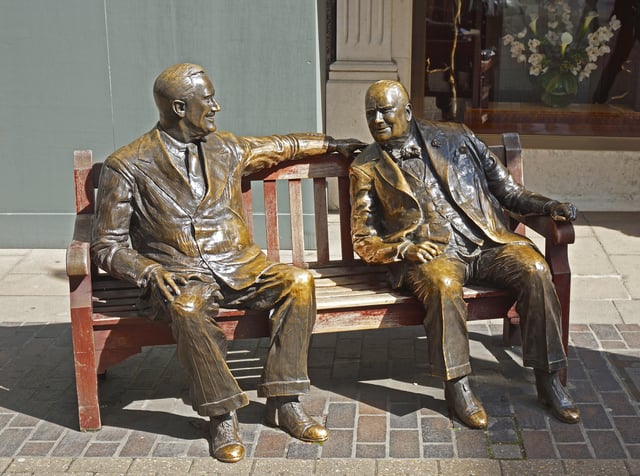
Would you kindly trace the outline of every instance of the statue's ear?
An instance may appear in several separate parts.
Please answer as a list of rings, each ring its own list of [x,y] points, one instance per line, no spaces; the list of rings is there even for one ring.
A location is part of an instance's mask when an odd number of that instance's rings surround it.
[[[186,105],[185,101],[176,99],[172,101],[172,109],[177,116],[181,118],[185,116],[186,109]]]
[[[409,122],[412,118],[412,107],[410,103],[408,103],[405,107],[405,113],[407,122]]]

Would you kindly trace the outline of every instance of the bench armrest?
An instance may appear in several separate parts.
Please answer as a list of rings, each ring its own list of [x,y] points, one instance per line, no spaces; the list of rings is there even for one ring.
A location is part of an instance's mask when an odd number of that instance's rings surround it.
[[[543,236],[546,240],[548,245],[567,245],[575,242],[575,232],[572,222],[561,222],[555,221],[549,216],[534,215],[528,216],[516,215],[514,213],[511,217]]]
[[[67,276],[72,277],[80,277],[90,275],[91,271],[90,248],[90,244],[91,222],[94,215],[86,214],[76,216],[73,239],[67,248],[66,257],[66,268]]]

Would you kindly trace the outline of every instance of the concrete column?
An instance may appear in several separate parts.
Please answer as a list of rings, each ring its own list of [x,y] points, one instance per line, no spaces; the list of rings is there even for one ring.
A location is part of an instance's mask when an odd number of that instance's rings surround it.
[[[381,79],[400,80],[409,91],[410,84],[412,9],[413,0],[337,0],[336,13],[336,61],[330,65],[326,93],[326,133],[335,137],[355,137],[368,142],[372,140],[366,124],[364,112],[364,95],[368,87],[374,82]],[[335,193],[331,192],[330,205],[336,207]]]

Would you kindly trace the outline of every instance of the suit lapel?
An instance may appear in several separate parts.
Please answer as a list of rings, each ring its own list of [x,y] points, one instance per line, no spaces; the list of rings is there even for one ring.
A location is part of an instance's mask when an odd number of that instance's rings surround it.
[[[449,162],[445,156],[445,154],[448,150],[447,136],[443,130],[439,128],[434,124],[417,122],[419,131],[421,135],[435,173],[440,182],[444,187],[448,187]]]
[[[207,138],[206,142],[202,143],[202,150],[204,166],[203,172],[205,175],[207,183],[207,191],[202,202],[206,202],[210,203],[219,200],[227,185],[228,180],[233,179],[231,176],[232,172],[230,163],[232,158],[229,149],[223,146],[220,138],[215,134],[210,134]]]
[[[191,187],[186,178],[176,167],[161,139],[159,131],[156,128],[149,133],[141,144],[138,153],[138,168],[181,208],[186,210],[192,209],[197,205],[198,201],[193,195]]]
[[[390,156],[383,148],[376,144],[381,159],[377,162],[375,168],[380,176],[387,184],[401,192],[411,196],[415,200],[414,195],[409,185],[400,168],[398,167]]]

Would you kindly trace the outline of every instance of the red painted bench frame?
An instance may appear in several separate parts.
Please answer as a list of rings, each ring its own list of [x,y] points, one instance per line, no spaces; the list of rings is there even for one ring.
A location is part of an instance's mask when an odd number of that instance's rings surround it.
[[[312,271],[316,278],[318,313],[314,333],[346,331],[421,324],[423,319],[422,305],[410,295],[390,290],[386,284],[383,267],[368,267],[354,256],[350,235],[350,216],[348,163],[335,154],[311,159],[289,162],[258,173],[243,181],[243,197],[247,216],[252,216],[252,183],[262,182],[265,211],[267,254],[272,260],[289,262]],[[98,392],[98,375],[147,346],[174,343],[169,327],[164,321],[153,321],[140,314],[136,308],[137,289],[98,271],[89,258],[90,229],[101,163],[93,163],[90,149],[74,152],[74,173],[77,214],[73,239],[67,249],[67,271],[70,289],[71,318],[80,430],[97,430],[101,428]],[[545,237],[545,256],[551,267],[554,283],[561,302],[563,342],[567,350],[568,338],[571,275],[567,255],[567,245],[574,242],[574,231],[571,223],[555,223],[548,217],[512,217],[514,230],[523,233],[525,224]],[[464,289],[470,319],[504,318],[504,344],[519,343],[518,317],[513,309],[514,296],[504,290],[471,287]],[[260,337],[269,335],[265,314],[222,309],[218,319],[229,339]],[[506,164],[516,179],[522,183],[522,157],[518,134],[503,134],[503,144],[491,148]],[[291,250],[281,250],[282,230],[278,223],[277,179],[287,181],[291,224]],[[312,181],[316,251],[305,250],[304,228],[309,226],[304,220],[302,183],[308,179]],[[336,177],[339,200],[338,224],[328,211],[327,182],[328,177]],[[329,233],[332,225],[340,236],[339,250],[330,249]],[[254,225],[250,219],[251,234]]]

